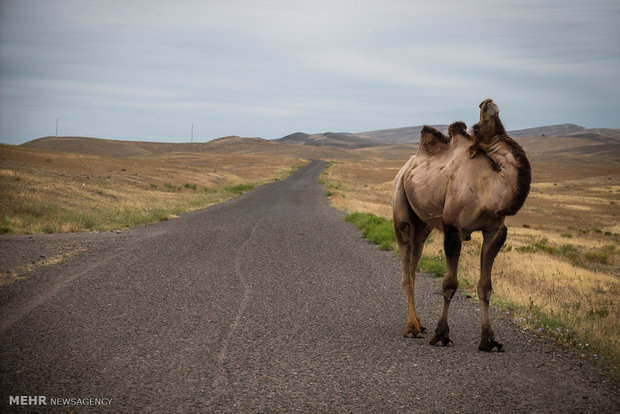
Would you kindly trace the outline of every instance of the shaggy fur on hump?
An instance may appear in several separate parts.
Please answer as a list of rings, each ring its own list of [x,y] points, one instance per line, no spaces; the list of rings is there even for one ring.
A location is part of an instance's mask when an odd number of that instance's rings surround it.
[[[429,155],[435,155],[443,152],[447,150],[449,145],[450,139],[442,134],[439,130],[430,126],[425,125],[421,131],[420,146],[423,151],[424,152]]]
[[[461,135],[469,139],[472,139],[469,135],[466,130],[466,125],[464,122],[458,121],[459,122],[455,122],[450,125],[448,130],[450,138],[454,137],[456,135]]]

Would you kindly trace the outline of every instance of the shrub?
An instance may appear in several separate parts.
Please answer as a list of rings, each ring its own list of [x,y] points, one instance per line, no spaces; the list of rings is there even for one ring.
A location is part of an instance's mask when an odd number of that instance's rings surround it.
[[[585,258],[591,263],[609,264],[609,254],[605,251],[602,249],[597,249],[585,253]]]
[[[516,248],[517,251],[522,252],[533,253],[541,251],[549,254],[553,254],[557,253],[557,249],[552,246],[548,245],[548,238],[543,238],[531,245],[527,246],[523,246]]]
[[[580,256],[580,252],[579,251],[576,247],[570,244],[565,244],[560,247],[559,252],[561,254],[566,257],[572,262],[575,264],[579,261]]]

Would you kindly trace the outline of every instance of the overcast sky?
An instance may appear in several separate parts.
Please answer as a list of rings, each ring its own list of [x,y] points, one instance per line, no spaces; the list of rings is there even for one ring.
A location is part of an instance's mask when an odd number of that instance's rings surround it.
[[[574,123],[588,127],[620,128],[620,0],[484,1],[362,1],[322,0],[316,1],[206,0],[202,1],[0,0],[0,141],[15,144],[53,134],[59,118],[59,134],[119,139],[176,142],[189,141],[193,123],[195,142],[230,135],[276,138],[295,132],[354,132],[428,124],[446,124],[459,119],[470,125],[477,121],[479,102],[491,96],[498,104],[508,130],[560,123]]]

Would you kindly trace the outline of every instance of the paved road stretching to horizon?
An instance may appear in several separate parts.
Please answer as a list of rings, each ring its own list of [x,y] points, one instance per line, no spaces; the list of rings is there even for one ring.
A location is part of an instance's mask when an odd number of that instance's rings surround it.
[[[406,302],[400,287],[399,259],[364,240],[353,226],[344,222],[342,213],[330,207],[317,178],[325,163],[316,161],[292,174],[288,180],[264,185],[229,202],[164,222],[119,233],[1,237],[0,247],[18,262],[34,254],[83,247],[85,251],[63,262],[34,270],[28,278],[0,289],[0,338],[2,393],[0,411],[23,412],[9,401],[11,396],[45,396],[49,405],[52,398],[108,398],[109,405],[94,407],[101,412],[513,412],[619,412],[618,381],[601,369],[530,333],[524,332],[504,318],[494,319],[495,334],[506,346],[506,353],[478,353],[479,323],[478,304],[458,293],[451,308],[450,323],[454,348],[431,347],[426,339],[401,337],[406,321]],[[434,328],[441,305],[440,280],[420,274],[417,285],[418,309],[426,327]],[[86,409],[82,406],[47,406],[31,407],[46,412]]]

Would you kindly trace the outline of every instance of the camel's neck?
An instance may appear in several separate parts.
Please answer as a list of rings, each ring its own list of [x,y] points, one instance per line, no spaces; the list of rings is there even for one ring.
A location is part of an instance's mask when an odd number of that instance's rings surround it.
[[[499,176],[498,185],[510,188],[510,190],[498,209],[496,213],[503,216],[510,215],[514,215],[521,208],[525,201],[529,192],[531,180],[531,170],[529,162],[523,150],[519,144],[507,135],[503,134],[495,137],[483,147],[486,154],[497,166],[499,170],[497,173]]]
[[[475,134],[479,139],[479,140],[483,142],[491,140],[495,136],[505,135],[506,131],[499,117],[500,116],[493,116],[492,118],[484,121],[481,120],[478,124],[479,129],[479,133]]]

